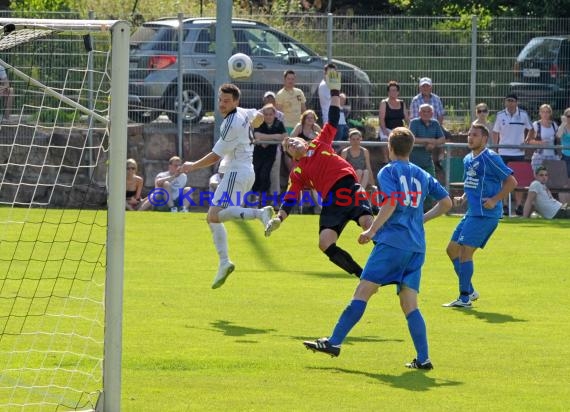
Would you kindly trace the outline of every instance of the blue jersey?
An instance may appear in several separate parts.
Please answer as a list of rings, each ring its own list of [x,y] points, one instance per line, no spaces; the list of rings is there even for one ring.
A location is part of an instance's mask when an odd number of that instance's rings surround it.
[[[396,208],[391,216],[378,231],[373,239],[378,243],[386,244],[396,248],[414,252],[425,253],[425,234],[423,224],[423,205],[425,198],[429,195],[438,201],[447,196],[447,192],[436,179],[419,167],[412,163],[404,161],[393,161],[381,169],[377,176],[381,189],[382,202],[392,202],[396,203]]]
[[[509,177],[513,172],[503,161],[497,153],[489,149],[485,148],[481,153],[474,157],[472,153],[467,154],[463,159],[464,167],[464,188],[467,198],[468,209],[466,215],[475,216],[481,216],[499,218],[502,216],[502,203],[500,200],[493,209],[487,209],[482,206],[487,199],[492,197],[499,193],[502,188],[503,181]]]

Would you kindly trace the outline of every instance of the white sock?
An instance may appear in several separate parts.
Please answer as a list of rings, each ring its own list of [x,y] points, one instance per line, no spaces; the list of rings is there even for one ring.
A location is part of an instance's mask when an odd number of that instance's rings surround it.
[[[222,210],[218,213],[218,217],[221,222],[224,222],[230,220],[251,220],[259,217],[261,212],[260,209],[246,208],[236,206],[232,206]]]
[[[228,250],[227,233],[225,227],[222,223],[208,223],[213,236],[214,245],[219,256],[220,263],[224,263],[229,261]]]

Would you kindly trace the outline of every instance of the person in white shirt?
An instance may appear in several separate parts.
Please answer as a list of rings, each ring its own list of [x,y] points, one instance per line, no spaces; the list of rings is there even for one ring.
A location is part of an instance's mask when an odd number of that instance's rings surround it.
[[[224,157],[225,167],[224,174],[215,192],[210,204],[207,216],[207,222],[213,235],[213,239],[219,258],[219,266],[211,288],[218,288],[223,285],[227,278],[234,270],[235,266],[229,258],[228,249],[227,233],[223,222],[230,220],[248,220],[257,219],[261,220],[264,229],[273,216],[273,209],[270,205],[260,209],[245,208],[241,206],[245,196],[251,189],[255,180],[255,175],[253,167],[253,131],[251,126],[258,127],[263,121],[263,114],[256,109],[246,109],[239,107],[240,91],[238,87],[232,84],[227,83],[220,86],[218,96],[218,109],[224,118],[220,127],[220,137],[210,152],[197,161],[184,163],[180,170],[186,173],[211,166]]]
[[[139,210],[144,211],[154,208],[161,208],[167,205],[171,212],[178,212],[178,206],[182,206],[182,212],[188,212],[189,200],[185,198],[186,194],[191,191],[191,187],[186,186],[187,180],[187,176],[179,170],[182,162],[179,156],[172,156],[169,160],[168,170],[157,174],[155,178],[155,190],[147,196],[141,203]],[[182,198],[179,197],[182,193]]]
[[[498,112],[496,118],[493,129],[493,145],[520,145],[524,144],[526,132],[532,129],[531,121],[526,111],[518,108],[518,99],[516,95],[511,93],[505,97],[505,109]],[[505,164],[512,161],[525,161],[525,156],[524,149],[515,147],[502,148],[500,147],[497,151]],[[517,215],[522,215],[523,209],[522,203],[523,197],[523,192],[515,192],[515,208]],[[505,213],[508,209],[508,199],[504,199]]]
[[[552,120],[552,110],[551,106],[547,104],[542,104],[539,109],[539,113],[540,119],[532,123],[532,128],[527,135],[525,143],[539,146],[555,146],[556,133],[558,129],[558,125]],[[555,149],[546,149],[538,148],[532,155],[531,163],[533,170],[542,165],[544,160],[559,160],[559,156],[556,154]]]
[[[568,204],[564,204],[555,199],[546,185],[548,178],[548,172],[545,166],[539,166],[535,172],[535,179],[529,187],[529,189],[523,212],[523,217],[530,217],[533,210],[534,210],[543,217],[547,219],[557,219],[561,218],[566,219],[570,219],[570,209]]]
[[[327,63],[324,67],[324,74],[323,78],[319,84],[318,89],[319,101],[321,110],[322,124],[326,124],[328,121],[328,113],[331,102],[331,97],[330,90],[326,84],[325,77],[329,69],[336,69],[336,65],[333,63]]]

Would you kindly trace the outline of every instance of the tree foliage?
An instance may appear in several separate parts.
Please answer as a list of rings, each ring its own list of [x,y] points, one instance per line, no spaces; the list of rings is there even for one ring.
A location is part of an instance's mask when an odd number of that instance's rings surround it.
[[[551,0],[547,1],[525,0],[488,0],[484,2],[477,0],[309,0],[241,0],[234,2],[234,8],[242,13],[249,14],[323,13],[329,11],[337,15],[399,15],[422,16],[466,16],[475,15],[479,17],[570,17],[570,0]],[[94,10],[99,18],[116,18],[129,19],[135,11],[148,19],[175,14],[181,12],[187,15],[199,15],[203,13],[210,15],[215,11],[216,0],[202,0],[182,3],[178,0],[129,0],[119,2],[115,0],[11,0],[10,5],[11,10],[23,12],[77,12],[86,17],[88,10]]]

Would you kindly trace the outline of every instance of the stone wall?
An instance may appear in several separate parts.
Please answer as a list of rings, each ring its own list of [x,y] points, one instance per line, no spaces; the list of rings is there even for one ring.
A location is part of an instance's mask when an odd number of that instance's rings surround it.
[[[127,156],[136,160],[139,167],[138,173],[144,180],[143,196],[154,187],[154,178],[160,172],[168,169],[168,160],[173,156],[177,156],[177,126],[169,122],[159,123],[129,125],[128,132],[128,143]],[[182,147],[183,153],[181,157],[185,161],[198,159],[210,152],[213,146],[214,134],[214,123],[200,123],[185,130],[183,137],[183,143]],[[208,187],[208,181],[213,172],[213,166],[189,174],[187,184],[198,189],[204,189]]]
[[[66,207],[96,207],[106,204],[106,175],[107,151],[100,149],[91,149],[91,158],[97,160],[97,164],[91,168],[87,167],[89,151],[82,149],[88,144],[86,130],[46,129],[32,125],[4,126],[0,127],[0,202],[26,204],[31,202],[39,206]],[[138,174],[144,178],[144,196],[154,187],[154,179],[157,173],[167,170],[170,157],[177,155],[177,127],[169,122],[155,122],[150,124],[130,124],[128,128],[128,143],[127,156],[136,160],[139,166]],[[184,131],[182,160],[195,160],[207,154],[214,145],[214,122],[193,125]],[[187,184],[198,191],[208,189],[208,181],[213,172],[213,166],[189,174]],[[388,161],[386,148],[375,146],[369,147],[374,175]],[[94,147],[100,143],[103,134],[94,131],[93,136]],[[465,136],[454,136],[452,142],[466,142]],[[282,173],[282,185],[286,185],[286,173]],[[462,156],[465,152],[459,153],[456,148],[454,156]]]

